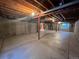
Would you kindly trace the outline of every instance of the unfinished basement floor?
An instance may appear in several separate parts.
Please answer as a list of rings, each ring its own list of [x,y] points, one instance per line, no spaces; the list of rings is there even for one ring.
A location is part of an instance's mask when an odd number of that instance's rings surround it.
[[[41,38],[42,39],[38,40],[38,34],[36,33],[28,35],[22,35],[16,36],[6,39],[5,39],[1,55],[0,54],[0,59],[79,59],[79,45],[78,40],[77,40],[72,32],[68,32],[58,31],[59,32],[53,31],[43,31],[45,32],[41,32]]]

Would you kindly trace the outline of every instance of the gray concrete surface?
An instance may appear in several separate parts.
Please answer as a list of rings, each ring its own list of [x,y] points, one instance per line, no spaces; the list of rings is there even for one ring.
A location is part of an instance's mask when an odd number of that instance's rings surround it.
[[[0,56],[0,59],[79,59],[79,42],[76,40],[74,35],[73,34],[73,33],[68,32],[64,32],[60,31],[62,32],[48,31],[44,31],[46,32],[41,32],[41,39],[39,40],[37,40],[37,33],[28,35],[24,35],[16,36],[9,38],[5,40],[2,52]]]

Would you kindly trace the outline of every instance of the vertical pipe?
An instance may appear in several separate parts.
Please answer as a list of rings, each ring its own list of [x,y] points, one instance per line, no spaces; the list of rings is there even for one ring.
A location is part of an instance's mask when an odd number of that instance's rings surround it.
[[[40,40],[40,17],[38,17],[38,40]]]

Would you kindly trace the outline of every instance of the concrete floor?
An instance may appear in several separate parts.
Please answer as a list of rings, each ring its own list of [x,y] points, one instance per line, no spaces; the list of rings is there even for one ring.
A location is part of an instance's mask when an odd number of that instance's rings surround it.
[[[37,40],[37,33],[28,35],[22,35],[14,37],[9,38],[5,40],[3,50],[1,56],[0,54],[0,59],[79,59],[79,44],[78,40],[76,40],[74,35],[72,34],[74,33],[66,32],[59,31],[61,32],[49,31],[44,31],[46,32],[41,32],[41,39],[39,40]]]

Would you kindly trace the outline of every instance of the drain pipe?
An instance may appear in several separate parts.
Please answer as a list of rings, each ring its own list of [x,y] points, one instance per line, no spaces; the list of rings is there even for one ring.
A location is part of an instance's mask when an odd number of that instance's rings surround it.
[[[42,13],[44,13],[44,14],[56,11],[67,7],[74,5],[79,3],[79,0],[78,0],[71,2],[58,7],[53,8],[53,9],[48,10]]]

